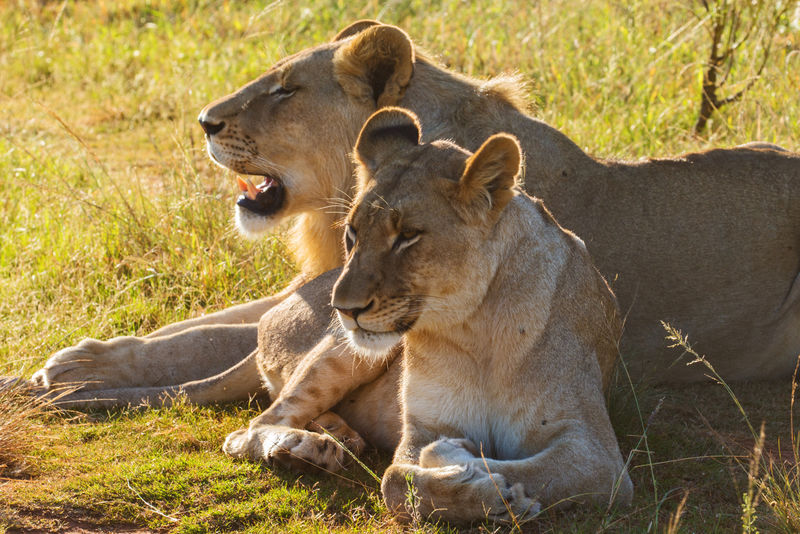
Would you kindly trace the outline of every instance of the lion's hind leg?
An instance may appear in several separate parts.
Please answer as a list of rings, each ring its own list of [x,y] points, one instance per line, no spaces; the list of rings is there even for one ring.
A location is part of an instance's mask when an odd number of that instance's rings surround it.
[[[306,430],[330,436],[342,447],[352,455],[357,456],[364,451],[366,447],[366,443],[362,437],[353,429],[347,424],[345,420],[335,413],[330,411],[322,414],[306,426]]]
[[[31,379],[32,384],[39,388],[50,389],[62,386],[74,386],[84,390],[107,390],[119,388],[174,386],[212,376],[239,363],[257,347],[257,324],[243,324],[239,325],[210,325],[200,326],[171,335],[155,338],[119,337],[106,341],[86,339],[73,346],[57,351]]]

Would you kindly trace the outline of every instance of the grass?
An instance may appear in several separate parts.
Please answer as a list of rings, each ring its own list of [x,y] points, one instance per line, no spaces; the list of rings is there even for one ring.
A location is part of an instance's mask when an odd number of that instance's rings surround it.
[[[796,366],[791,385],[789,417],[789,451],[781,450],[779,441],[777,454],[765,454],[765,422],[761,423],[760,429],[757,433],[747,412],[730,386],[722,379],[713,366],[703,355],[699,355],[689,343],[688,336],[666,323],[662,323],[667,333],[667,339],[671,342],[673,347],[679,347],[692,358],[687,365],[702,365],[707,371],[707,375],[724,389],[737,408],[754,441],[754,445],[746,464],[739,459],[739,465],[747,471],[747,486],[741,497],[741,524],[743,533],[758,532],[758,505],[762,500],[775,519],[774,526],[786,532],[796,532],[800,523],[800,480],[797,475],[800,464],[800,450],[794,425],[793,410],[796,397],[798,373],[800,366],[800,355]]]
[[[34,437],[41,427],[41,419],[45,414],[46,401],[27,395],[17,383],[0,384],[0,432],[0,477],[10,476],[21,477],[28,475],[29,466],[27,460],[31,451],[36,445]]]
[[[633,159],[761,140],[799,149],[800,16],[778,36],[763,78],[738,102],[715,116],[705,138],[692,137],[706,36],[684,3],[676,0],[592,1],[578,9],[566,0],[539,3],[441,0],[257,2],[239,3],[219,0],[11,1],[0,6],[0,265],[0,374],[30,374],[54,351],[86,337],[143,334],[168,323],[274,292],[295,274],[280,233],[258,243],[239,239],[230,223],[235,187],[231,176],[209,164],[195,117],[205,104],[253,78],[280,57],[327,39],[354,19],[369,17],[395,23],[451,68],[478,77],[519,70],[529,82],[536,115],[559,128],[593,155]],[[32,424],[19,434],[26,471],[0,473],[0,529],[120,528],[186,532],[227,531],[401,531],[383,511],[376,482],[359,466],[336,476],[302,476],[228,459],[219,451],[225,435],[258,413],[257,406],[183,406],[154,410],[125,410],[15,418]],[[798,516],[797,467],[790,384],[732,384],[741,412],[726,390],[712,382],[679,388],[619,385],[611,400],[612,419],[626,455],[629,451],[637,498],[629,511],[581,510],[547,514],[530,529],[562,532],[665,530],[674,519],[676,531],[729,532],[750,524],[762,530],[794,530]],[[752,436],[743,413],[756,429],[764,421],[765,439],[755,475],[748,461],[760,436]],[[388,458],[374,455],[365,463],[380,474]],[[18,405],[0,397],[0,426],[8,410]],[[736,74],[746,77],[749,53],[745,50]],[[446,527],[425,525],[423,532],[447,532]]]

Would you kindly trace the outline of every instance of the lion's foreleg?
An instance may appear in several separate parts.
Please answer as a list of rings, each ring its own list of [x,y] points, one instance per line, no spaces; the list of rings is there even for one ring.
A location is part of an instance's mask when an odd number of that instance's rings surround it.
[[[262,415],[253,420],[251,424],[278,424],[296,428],[303,428],[315,418],[332,408],[350,392],[361,385],[375,380],[386,368],[385,362],[363,359],[354,354],[347,344],[333,335],[328,334],[301,360],[272,404]]]
[[[195,404],[206,404],[214,402],[228,402],[246,400],[267,391],[263,390],[255,359],[255,354],[251,353],[236,365],[216,375],[200,380],[175,385],[140,387],[124,387],[107,389],[71,391],[70,387],[59,387],[37,392],[49,399],[56,405],[63,408],[108,408],[131,405],[163,406],[172,404],[177,399],[183,399]]]
[[[500,460],[483,456],[478,447],[468,440],[443,438],[435,441],[422,449],[419,462],[422,467],[432,468],[456,464],[467,466],[494,475],[498,475],[511,484],[522,484],[525,494],[549,506],[565,506],[575,502],[591,502],[607,505],[611,502],[624,505],[629,504],[632,496],[632,485],[617,447],[608,448],[582,424],[570,429],[566,423],[562,432],[556,433],[557,437],[540,452],[532,456],[513,460]]]
[[[350,392],[359,386],[375,379],[385,370],[385,363],[361,360],[354,355],[347,345],[332,335],[326,335],[314,349],[308,353],[298,365],[269,408],[252,420],[248,428],[237,431],[229,435],[222,449],[231,456],[277,461],[295,469],[308,465],[316,465],[333,471],[350,457],[342,448],[345,446],[356,455],[365,447],[364,440],[339,417],[329,411]]]

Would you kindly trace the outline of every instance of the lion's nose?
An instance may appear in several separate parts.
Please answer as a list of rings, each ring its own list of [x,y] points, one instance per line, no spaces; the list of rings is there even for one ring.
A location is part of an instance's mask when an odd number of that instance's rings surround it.
[[[201,113],[201,115],[198,119],[199,123],[206,135],[210,136],[219,133],[225,126],[225,121],[215,122],[205,117]]]
[[[371,300],[367,305],[363,307],[347,308],[343,308],[334,306],[337,311],[342,314],[354,320],[356,320],[359,315],[372,307],[374,301]]]

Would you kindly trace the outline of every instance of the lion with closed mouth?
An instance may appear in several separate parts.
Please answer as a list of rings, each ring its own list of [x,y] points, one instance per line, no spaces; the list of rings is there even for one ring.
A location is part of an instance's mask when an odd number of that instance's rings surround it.
[[[383,476],[382,491],[390,511],[460,522],[525,515],[546,506],[578,501],[630,503],[632,489],[604,403],[603,386],[614,366],[621,327],[613,294],[594,267],[582,241],[556,223],[543,204],[516,189],[522,154],[515,138],[495,133],[472,154],[446,140],[421,143],[417,118],[402,109],[388,108],[375,113],[364,126],[354,152],[359,162],[358,193],[346,225],[346,263],[332,293],[332,303],[353,347],[367,358],[384,358],[402,338],[404,359],[401,384],[402,436],[392,463]],[[412,483],[416,496],[413,511],[406,496]]]

